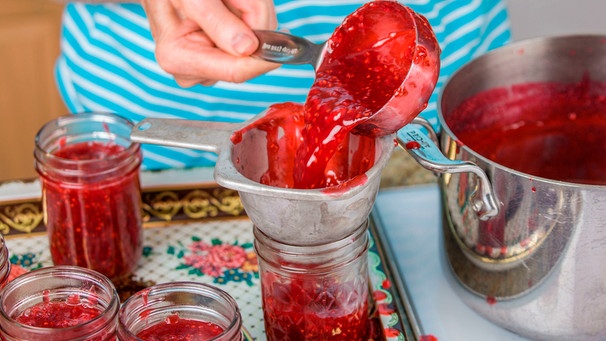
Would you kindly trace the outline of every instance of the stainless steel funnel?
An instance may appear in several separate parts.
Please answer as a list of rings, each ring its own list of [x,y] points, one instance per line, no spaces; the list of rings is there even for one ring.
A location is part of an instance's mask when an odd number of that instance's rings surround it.
[[[370,213],[379,188],[381,172],[388,160],[395,146],[395,135],[389,135],[376,139],[375,163],[373,167],[358,177],[366,177],[365,181],[351,180],[356,185],[344,186],[337,191],[325,189],[296,189],[268,186],[252,179],[259,179],[268,168],[267,141],[265,132],[254,128],[245,134],[241,143],[233,144],[230,139],[233,133],[261,117],[266,113],[261,113],[249,121],[241,123],[225,123],[185,120],[148,118],[136,125],[131,132],[131,139],[137,143],[156,144],[202,150],[217,153],[218,157],[214,173],[215,180],[219,185],[238,191],[247,214],[255,225],[271,238],[295,245],[312,245],[340,239],[348,235],[365,221]],[[352,135],[350,146],[354,149],[358,138],[363,138]]]

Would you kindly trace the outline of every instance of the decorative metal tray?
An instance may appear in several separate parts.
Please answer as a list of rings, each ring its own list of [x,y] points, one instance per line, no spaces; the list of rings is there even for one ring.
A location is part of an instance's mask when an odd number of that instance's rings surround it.
[[[252,223],[246,216],[237,192],[220,187],[213,182],[176,188],[167,187],[145,188],[142,194],[144,214],[144,253],[134,277],[117,285],[123,298],[147,286],[157,283],[188,280],[214,284],[229,292],[236,300],[240,307],[248,339],[265,340],[257,259],[253,249]],[[402,281],[395,267],[390,262],[391,256],[378,222],[370,215],[371,248],[369,254],[369,272],[376,309],[375,313],[383,329],[386,340],[413,340],[419,335]],[[5,236],[13,268],[13,275],[52,264],[43,219],[42,207],[39,196],[11,201],[0,201],[0,230]]]

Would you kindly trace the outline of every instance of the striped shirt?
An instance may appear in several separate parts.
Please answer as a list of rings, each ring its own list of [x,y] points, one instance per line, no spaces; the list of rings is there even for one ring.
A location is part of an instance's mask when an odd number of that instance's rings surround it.
[[[241,84],[222,82],[210,87],[196,86],[189,88],[180,88],[171,75],[163,71],[154,60],[154,44],[144,10],[137,4],[95,4],[73,3],[66,6],[63,18],[60,56],[56,64],[56,78],[59,90],[70,112],[113,112],[136,122],[146,117],[157,117],[236,122],[245,120],[261,112],[272,104],[289,101],[303,103],[316,75],[310,65],[286,65]],[[421,115],[437,126],[436,100],[440,88],[453,72],[476,56],[510,42],[510,31],[506,8],[501,0],[408,0],[403,3],[427,18],[432,26],[442,49],[440,78],[428,106]],[[367,1],[357,0],[274,0],[280,29],[319,43],[327,40],[343,19]],[[217,156],[208,152],[153,145],[143,145],[144,169],[159,169],[180,167],[213,166]]]

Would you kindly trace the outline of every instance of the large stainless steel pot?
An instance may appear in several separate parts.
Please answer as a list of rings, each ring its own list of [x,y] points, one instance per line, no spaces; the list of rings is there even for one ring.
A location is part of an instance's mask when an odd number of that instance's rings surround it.
[[[441,94],[439,109],[441,129],[440,144],[443,155],[438,152],[430,139],[413,126],[404,127],[398,134],[399,143],[423,165],[432,170],[446,173],[438,177],[442,195],[444,249],[448,266],[459,284],[455,288],[467,305],[488,319],[505,328],[530,338],[546,340],[606,340],[606,186],[576,184],[532,176],[500,165],[457,143],[457,137],[446,123],[453,110],[463,101],[485,90],[522,83],[547,81],[578,82],[587,74],[594,80],[606,82],[606,36],[564,36],[529,40],[515,43],[484,55],[466,65],[450,78]],[[476,175],[466,173],[470,168]]]

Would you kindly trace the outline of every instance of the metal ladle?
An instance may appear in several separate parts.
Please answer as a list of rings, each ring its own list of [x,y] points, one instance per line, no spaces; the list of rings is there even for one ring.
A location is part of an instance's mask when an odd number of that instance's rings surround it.
[[[384,36],[372,46],[357,46],[343,45],[334,39],[340,30],[343,35],[352,34],[348,28],[353,25],[345,21],[335,31],[329,40],[318,45],[304,38],[278,31],[257,30],[255,33],[259,40],[259,46],[253,56],[265,60],[282,64],[311,64],[317,72],[326,57],[328,61],[337,55],[360,53],[359,49],[372,49],[400,34],[413,35],[414,46],[410,46],[413,52],[411,57],[397,50],[392,52],[395,61],[402,70],[409,70],[403,77],[400,86],[387,96],[388,100],[373,114],[367,120],[356,126],[354,133],[362,135],[379,136],[392,134],[411,121],[425,108],[437,82],[439,71],[439,62],[440,48],[431,28],[426,19],[405,6],[395,3],[389,6],[402,6],[396,10],[403,14],[391,23],[386,24],[373,22],[372,28],[377,27],[379,31],[374,33]],[[374,20],[378,17],[385,16],[384,8],[370,4],[361,8],[351,16],[368,17]],[[370,67],[376,67],[381,65],[370,65]],[[380,59],[375,62],[381,64]]]
[[[258,48],[253,54],[253,56],[268,61],[283,64],[310,64],[316,69],[321,63],[325,48],[326,42],[319,44],[314,43],[304,38],[279,31],[263,30],[255,30],[254,32],[259,40],[259,44]]]

